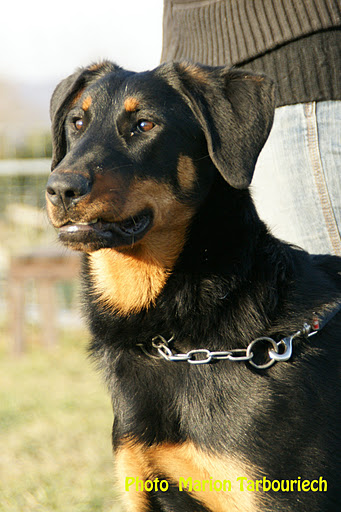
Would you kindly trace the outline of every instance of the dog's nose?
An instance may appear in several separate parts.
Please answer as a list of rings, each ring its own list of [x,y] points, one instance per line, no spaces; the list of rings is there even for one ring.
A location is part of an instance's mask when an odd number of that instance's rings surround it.
[[[53,205],[58,206],[64,205],[65,208],[72,206],[82,199],[86,195],[91,191],[91,182],[83,176],[79,174],[69,173],[58,173],[54,174],[52,173],[48,181],[46,189],[48,198]]]

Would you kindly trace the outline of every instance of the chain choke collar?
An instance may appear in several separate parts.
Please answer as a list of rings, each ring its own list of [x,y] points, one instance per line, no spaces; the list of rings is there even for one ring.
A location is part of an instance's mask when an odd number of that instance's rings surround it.
[[[192,365],[200,365],[210,363],[214,361],[227,360],[234,362],[247,362],[257,369],[261,370],[269,368],[276,362],[280,362],[287,361],[291,358],[293,350],[293,341],[295,338],[302,337],[308,338],[315,335],[322,330],[325,326],[341,309],[341,302],[335,308],[320,319],[314,313],[312,324],[304,323],[302,328],[293,334],[285,337],[278,342],[269,337],[260,337],[250,342],[247,348],[238,348],[225,351],[211,351],[207,349],[195,349],[191,350],[186,353],[176,353],[171,348],[174,343],[174,336],[167,340],[161,335],[155,336],[152,340],[152,347],[157,350],[158,355],[154,355],[149,352],[143,344],[138,344],[144,354],[152,358],[163,359],[169,362],[186,362]],[[254,360],[261,344],[264,348],[264,344],[268,344],[267,360],[260,364]]]

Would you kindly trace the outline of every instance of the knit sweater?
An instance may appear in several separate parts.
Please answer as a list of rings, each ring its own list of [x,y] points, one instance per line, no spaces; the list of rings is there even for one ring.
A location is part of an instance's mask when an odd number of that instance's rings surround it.
[[[178,60],[188,60],[210,65],[223,65],[247,68],[252,71],[265,73],[273,77],[277,84],[277,106],[282,105],[332,99],[341,99],[341,0],[164,0],[164,12],[162,61]]]

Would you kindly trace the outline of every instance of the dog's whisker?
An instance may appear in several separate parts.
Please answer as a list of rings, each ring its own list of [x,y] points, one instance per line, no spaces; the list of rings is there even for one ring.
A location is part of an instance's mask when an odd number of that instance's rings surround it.
[[[111,172],[116,171],[121,169],[130,167],[134,167],[134,165],[132,164],[125,164],[118,166],[114,167],[110,167],[105,169],[106,172]]]
[[[209,159],[210,157],[210,155],[208,154],[199,158],[193,159],[193,162],[197,162],[202,160]]]

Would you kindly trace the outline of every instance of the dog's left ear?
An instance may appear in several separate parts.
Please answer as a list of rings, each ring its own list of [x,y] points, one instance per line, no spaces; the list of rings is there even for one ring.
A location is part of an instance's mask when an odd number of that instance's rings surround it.
[[[250,185],[258,156],[269,134],[272,125],[275,105],[274,85],[271,79],[262,75],[258,75],[240,70],[217,67],[210,67],[179,63],[173,65],[173,84],[185,98],[204,131],[211,159],[226,181],[234,188],[243,189]]]

